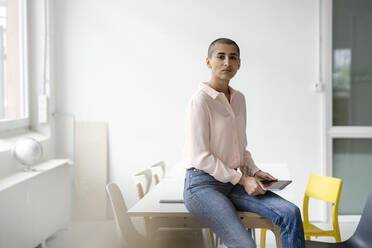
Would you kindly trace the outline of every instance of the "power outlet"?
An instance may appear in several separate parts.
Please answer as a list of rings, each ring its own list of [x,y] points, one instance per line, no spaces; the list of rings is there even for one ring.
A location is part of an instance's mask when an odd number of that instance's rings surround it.
[[[324,91],[324,88],[325,86],[322,82],[318,81],[319,82],[315,82],[313,85],[313,90],[318,93],[320,93]]]
[[[44,124],[48,122],[48,96],[46,95],[40,95],[38,98],[38,115],[39,123],[40,123]]]

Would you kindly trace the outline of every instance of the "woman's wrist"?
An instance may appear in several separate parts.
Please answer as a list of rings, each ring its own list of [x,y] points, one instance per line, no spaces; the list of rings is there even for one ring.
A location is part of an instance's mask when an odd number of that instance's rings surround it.
[[[240,179],[238,183],[242,185],[245,185],[247,179],[250,178],[254,178],[247,175],[243,174]]]
[[[258,177],[258,173],[262,170],[259,170],[255,172],[253,176],[254,177],[256,177],[256,174]]]
[[[244,185],[245,177],[244,179],[245,175],[243,173],[242,175],[238,183],[238,184],[243,185]]]

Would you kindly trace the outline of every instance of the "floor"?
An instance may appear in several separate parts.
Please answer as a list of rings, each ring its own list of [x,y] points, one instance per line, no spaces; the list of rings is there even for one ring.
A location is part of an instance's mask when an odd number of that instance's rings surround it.
[[[112,221],[85,221],[83,222],[72,222],[68,228],[64,230],[58,232],[46,241],[46,247],[49,248],[115,248],[119,248],[120,246],[117,240],[115,223]]]
[[[46,243],[46,248],[118,248],[120,247],[117,241],[115,225],[113,221],[109,220],[107,221],[73,222],[66,230],[62,230],[57,233],[48,239]],[[350,222],[345,222],[340,224],[340,227],[342,240],[348,239],[354,231],[358,223]],[[271,232],[267,232],[266,248],[275,248],[274,236]],[[330,237],[322,237],[315,240],[334,242],[334,239]],[[256,230],[257,239],[259,242],[259,229]],[[319,224],[320,227],[325,227],[327,226]],[[222,248],[226,246],[219,246]]]
[[[343,240],[347,240],[354,232],[358,223],[354,222],[339,222],[340,227],[341,239]],[[273,234],[269,231],[267,234],[266,248],[275,248],[275,239]],[[334,238],[330,237],[320,237],[318,238],[312,237],[312,240],[330,242],[335,242]],[[317,226],[323,229],[330,229],[329,225],[322,224],[320,223],[316,223]],[[259,236],[260,230],[257,230],[256,233],[258,237],[257,238],[257,244],[259,244]]]

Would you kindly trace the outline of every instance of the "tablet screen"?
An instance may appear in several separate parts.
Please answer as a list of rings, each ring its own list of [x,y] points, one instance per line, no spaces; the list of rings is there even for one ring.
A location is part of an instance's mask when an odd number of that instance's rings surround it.
[[[262,181],[263,185],[269,190],[276,191],[284,189],[284,188],[292,182],[291,180],[279,180],[277,181],[272,182],[268,181]]]

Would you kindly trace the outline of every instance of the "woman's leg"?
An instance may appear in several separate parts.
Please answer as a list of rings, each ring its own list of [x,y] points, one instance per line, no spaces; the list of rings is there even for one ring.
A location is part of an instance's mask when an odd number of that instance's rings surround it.
[[[269,219],[278,226],[280,227],[282,246],[286,248],[304,248],[305,244],[303,227],[300,210],[297,206],[274,193],[268,190],[265,195],[255,196],[249,196],[241,185],[235,185],[229,196],[229,197],[238,210],[252,212],[259,214]]]
[[[220,237],[227,247],[232,248],[251,248],[255,247],[254,241],[247,231],[237,215],[235,207],[227,196],[232,189],[233,185],[229,183],[221,183],[205,172],[195,169],[197,170],[188,170],[186,174],[184,197],[185,204],[188,210],[210,228],[215,233]]]

